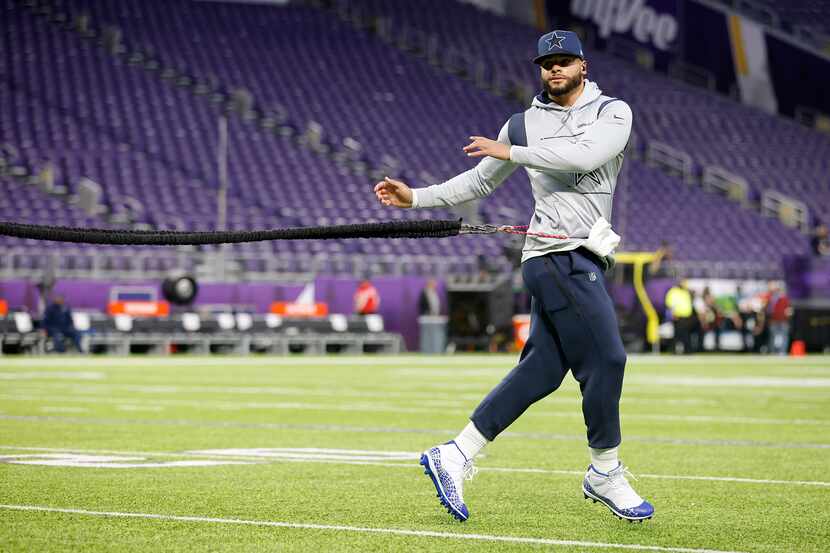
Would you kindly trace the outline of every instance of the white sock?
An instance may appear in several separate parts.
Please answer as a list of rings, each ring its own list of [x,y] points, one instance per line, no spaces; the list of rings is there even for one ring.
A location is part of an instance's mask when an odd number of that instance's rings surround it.
[[[615,468],[619,465],[618,454],[618,447],[613,447],[615,448],[602,449],[589,448],[591,457],[591,463],[595,469],[603,473],[607,473]]]
[[[489,441],[482,435],[471,421],[454,440],[466,459],[470,460],[474,458]]]

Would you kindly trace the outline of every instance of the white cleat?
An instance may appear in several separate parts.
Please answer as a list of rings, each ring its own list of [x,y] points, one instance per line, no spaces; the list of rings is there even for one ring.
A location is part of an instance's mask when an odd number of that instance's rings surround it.
[[[424,471],[431,479],[435,487],[440,502],[452,516],[462,522],[468,519],[469,513],[463,499],[463,481],[472,479],[477,470],[473,465],[463,454],[453,440],[444,444],[433,447],[421,454],[420,464],[424,467]]]
[[[583,481],[582,489],[585,499],[590,499],[594,502],[599,501],[608,507],[618,518],[630,521],[642,521],[653,517],[654,509],[650,503],[642,499],[633,489],[626,478],[627,468],[620,462],[618,467],[606,473],[601,472],[590,465]]]

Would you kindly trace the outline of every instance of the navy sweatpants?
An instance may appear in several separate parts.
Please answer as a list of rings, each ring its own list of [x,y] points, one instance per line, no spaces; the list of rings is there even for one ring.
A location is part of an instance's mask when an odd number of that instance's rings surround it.
[[[612,302],[606,290],[602,270],[594,256],[580,249],[570,252],[556,253],[530,259],[523,263],[523,278],[532,296],[532,306],[530,334],[516,367],[493,389],[472,414],[471,419],[479,430],[488,440],[492,440],[512,423],[533,403],[556,391],[569,369],[580,385],[583,398],[582,407],[590,448],[615,448],[620,442],[619,404],[626,358]]]

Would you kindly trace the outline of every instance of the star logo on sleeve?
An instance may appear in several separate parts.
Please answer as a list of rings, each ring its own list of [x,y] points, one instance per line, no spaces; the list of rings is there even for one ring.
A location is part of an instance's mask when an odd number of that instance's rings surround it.
[[[554,31],[552,36],[547,39],[546,40],[548,44],[548,49],[549,51],[554,49],[554,47],[561,49],[563,48],[562,43],[566,37],[564,36],[560,36]]]

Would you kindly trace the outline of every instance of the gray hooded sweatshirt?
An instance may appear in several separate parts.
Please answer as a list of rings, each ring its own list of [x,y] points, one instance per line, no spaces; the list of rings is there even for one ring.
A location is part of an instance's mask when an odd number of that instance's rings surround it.
[[[584,244],[592,227],[601,218],[611,221],[613,195],[623,160],[623,151],[629,139],[632,123],[632,111],[625,101],[603,95],[596,83],[586,80],[584,90],[572,107],[562,107],[541,94],[535,97],[530,108],[514,117],[524,118],[513,124],[505,123],[498,136],[498,141],[511,146],[509,161],[486,157],[475,167],[441,184],[413,190],[413,208],[452,206],[489,195],[520,166],[524,166],[530,180],[536,207],[527,232],[551,235],[566,235],[568,240],[527,235],[521,261],[553,252],[573,250]]]

